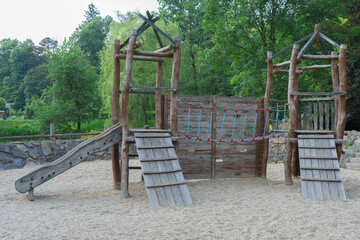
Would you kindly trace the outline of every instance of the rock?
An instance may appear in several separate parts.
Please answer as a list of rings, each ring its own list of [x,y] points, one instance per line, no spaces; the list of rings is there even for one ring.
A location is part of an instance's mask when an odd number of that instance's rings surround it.
[[[5,164],[12,163],[14,159],[13,159],[12,155],[8,153],[0,152],[0,161]]]
[[[28,147],[27,147],[24,145],[20,143],[21,144],[16,144],[16,148],[23,152],[24,153],[28,152]]]
[[[15,146],[15,144],[11,143],[1,143],[0,146],[0,152],[12,153],[11,152],[12,150]]]
[[[51,149],[48,145],[47,142],[43,142],[41,143],[42,153],[47,156],[48,156],[52,153]]]
[[[26,158],[25,165],[24,167],[28,167],[33,168],[38,165],[40,164],[36,161],[30,158],[28,158],[27,160]]]
[[[13,161],[13,166],[16,168],[23,168],[25,166],[26,160],[21,158],[16,158],[14,162]]]
[[[36,160],[37,159],[38,159],[40,155],[39,154],[39,148],[33,148],[29,150],[28,154],[31,158]]]
[[[32,142],[24,142],[24,145],[29,148],[32,148],[33,146]]]
[[[11,153],[14,158],[18,157],[21,158],[26,159],[28,156],[22,151],[17,148],[14,148]]]

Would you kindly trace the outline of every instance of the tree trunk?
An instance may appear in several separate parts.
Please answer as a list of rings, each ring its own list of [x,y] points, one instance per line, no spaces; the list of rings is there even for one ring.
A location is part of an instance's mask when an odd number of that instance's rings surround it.
[[[77,132],[80,132],[81,123],[78,119],[77,124]]]

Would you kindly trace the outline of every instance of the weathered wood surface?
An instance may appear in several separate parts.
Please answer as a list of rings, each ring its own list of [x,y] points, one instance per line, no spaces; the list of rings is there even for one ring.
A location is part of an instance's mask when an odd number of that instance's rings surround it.
[[[145,51],[134,51],[134,55],[146,56],[157,57],[161,57],[172,58],[173,56],[173,54],[171,53],[155,52]],[[124,50],[120,51],[120,53],[125,54],[127,54],[127,50]]]
[[[321,200],[346,201],[346,198],[343,184],[340,173],[340,169],[338,161],[337,161],[336,146],[334,137],[329,135],[298,135],[298,140],[300,164],[302,192],[303,198],[306,199]]]
[[[156,127],[157,129],[161,129],[161,118],[162,114],[161,99],[162,94],[161,90],[156,90],[155,103],[155,111]],[[161,88],[162,84],[162,63],[158,61],[157,65],[156,84],[156,88]]]
[[[156,130],[145,132],[135,132],[134,134],[140,162],[146,188],[151,205],[155,209],[163,207],[188,206],[192,206],[192,201],[174,148],[172,142],[170,134],[160,130],[158,137]]]
[[[116,58],[116,54],[118,54],[120,49],[120,45],[119,47],[120,41],[118,40],[114,40],[113,45],[113,85],[112,94],[111,111],[112,125],[115,125],[119,123],[119,111],[120,109],[119,102],[120,76],[120,63]],[[112,156],[111,154],[112,163],[113,179],[115,188],[120,188],[121,180],[120,159],[119,148],[119,144],[115,144],[112,148]]]
[[[346,95],[346,92],[344,91],[342,92],[291,92],[290,95],[307,96],[325,96],[340,95],[340,96],[342,95]]]
[[[329,55],[302,55],[302,59],[315,60],[331,60],[339,58],[337,56]]]
[[[101,134],[93,138],[87,140],[77,146],[60,158],[52,162],[43,164],[38,168],[25,176],[19,179],[15,183],[15,187],[19,192],[24,193],[30,190],[51,179],[69,169],[84,161],[86,157],[94,153],[98,152],[103,151],[108,148],[121,141],[122,131],[121,125],[117,124],[106,130]]]
[[[238,143],[221,143],[197,141],[179,138],[179,160],[185,177],[189,179],[206,178],[241,177],[258,176],[261,171],[261,157],[258,153],[263,153],[263,141],[259,141]],[[211,119],[211,107],[222,108],[232,107],[226,113],[222,135],[222,139],[230,139],[232,135],[233,125],[235,114],[234,109],[252,109],[263,108],[263,99],[257,98],[239,98],[178,96],[180,100],[185,102],[178,102],[178,134],[183,137],[187,135],[193,137],[197,137],[198,133],[200,138],[207,139],[210,133],[210,126],[212,127],[211,132],[211,137],[219,139],[220,135],[223,117],[223,110],[217,108],[213,113],[213,119]],[[246,125],[244,137],[252,138],[256,112],[250,110],[247,115]],[[236,119],[234,133],[234,138],[241,138],[242,134],[244,118],[244,111],[240,111]],[[263,113],[259,111],[255,137],[263,134],[264,122],[259,121],[263,118]],[[200,132],[199,130],[199,122],[200,104],[204,107],[201,114]],[[189,105],[186,102],[193,103],[190,109],[190,121],[188,122]],[[249,169],[243,166],[254,166]],[[167,98],[167,105],[169,102],[169,98]],[[169,116],[167,116],[168,122],[169,124]]]
[[[298,114],[299,122],[299,129],[304,130],[335,130],[335,114],[334,101],[327,98],[323,102],[322,99],[315,99],[312,103],[309,98],[305,101],[300,102],[299,109],[299,116]]]
[[[305,70],[318,69],[331,68],[331,67],[330,63],[329,65],[320,65],[304,66],[300,66],[299,69],[301,70]]]
[[[155,57],[139,56],[133,56],[133,60],[146,61],[163,62],[164,62],[164,59],[159,57]],[[117,54],[116,57],[119,59],[126,59],[128,54],[124,55]]]

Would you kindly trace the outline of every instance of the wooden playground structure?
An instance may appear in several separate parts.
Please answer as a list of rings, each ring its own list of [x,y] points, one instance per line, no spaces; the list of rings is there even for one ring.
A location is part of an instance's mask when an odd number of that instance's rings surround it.
[[[286,158],[284,164],[286,185],[292,185],[292,175],[301,174],[303,198],[323,200],[346,200],[338,161],[341,155],[341,145],[345,127],[346,95],[346,45],[339,46],[320,32],[320,26],[316,25],[315,32],[300,40],[274,55],[268,51],[266,92],[264,98],[237,98],[206,96],[179,96],[178,91],[181,51],[181,40],[178,36],[171,38],[154,24],[158,20],[147,11],[147,18],[139,13],[144,22],[137,30],[131,30],[129,37],[121,44],[119,40],[113,41],[113,59],[112,128],[90,142],[84,142],[84,147],[70,152],[54,164],[36,170],[16,182],[16,188],[21,192],[29,191],[29,199],[33,198],[33,189],[44,182],[79,163],[88,155],[112,144],[112,164],[114,185],[121,190],[122,197],[129,198],[129,166],[130,144],[135,144],[140,162],[144,181],[152,208],[179,206],[191,206],[192,202],[184,176],[188,179],[205,179],[243,177],[266,177],[269,138],[278,138],[281,134],[271,134],[269,130],[269,117],[272,111],[276,118],[276,129],[281,108],[289,107],[289,126]],[[155,96],[155,110],[156,124],[155,128],[139,129],[129,129],[129,94],[148,94],[150,90]],[[306,69],[331,68],[333,92],[319,93],[298,92],[300,74]],[[154,87],[131,85],[132,66],[134,61],[155,61],[157,66],[156,83]],[[285,104],[274,108],[270,106],[272,76],[279,73],[289,74],[288,99]],[[149,27],[153,28],[159,43],[156,51],[141,51],[135,50],[142,45],[135,42],[137,37]],[[172,58],[171,88],[162,88],[162,64],[165,58]],[[319,40],[326,55],[304,55],[305,51],[315,38]],[[273,59],[291,48],[293,52],[289,61],[273,64]],[[327,65],[299,66],[302,59],[332,61]],[[340,49],[340,53],[332,52],[328,55],[323,42],[324,39],[334,46]],[[120,60],[125,60],[125,72],[120,92]],[[163,46],[160,35],[170,41],[170,45]],[[308,41],[299,52],[299,43]],[[288,70],[276,69],[284,66],[289,66]],[[299,96],[315,96],[315,98],[299,98]],[[121,125],[119,125],[119,113],[121,113]],[[301,119],[301,112],[307,117]],[[171,95],[162,95],[166,91]]]

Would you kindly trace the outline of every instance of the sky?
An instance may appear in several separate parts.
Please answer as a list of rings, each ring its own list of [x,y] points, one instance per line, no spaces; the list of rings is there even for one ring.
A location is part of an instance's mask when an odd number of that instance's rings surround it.
[[[48,37],[58,40],[60,44],[66,38],[68,38],[75,30],[78,25],[85,19],[84,15],[90,3],[94,4],[100,12],[102,17],[109,15],[117,22],[116,11],[125,12],[138,10],[145,15],[146,10],[157,11],[159,5],[156,0],[0,0],[0,40],[6,38],[16,39],[23,41],[29,38],[37,45],[43,38]]]

